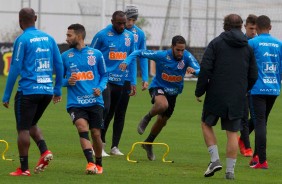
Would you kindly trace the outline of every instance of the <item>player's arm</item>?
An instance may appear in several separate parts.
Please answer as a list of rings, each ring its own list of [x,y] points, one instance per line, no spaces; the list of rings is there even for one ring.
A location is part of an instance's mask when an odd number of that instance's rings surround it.
[[[143,57],[141,57],[139,58],[141,71],[142,83],[142,90],[144,90],[148,88],[148,77],[149,79],[148,70],[149,70],[148,67],[148,59]],[[146,50],[146,39],[145,34],[143,34],[143,38],[141,38],[140,44],[140,48],[138,49]]]
[[[202,61],[200,65],[200,71],[198,75],[197,85],[196,86],[195,95],[197,98],[197,99],[203,95],[206,91],[209,81],[210,77],[211,78],[213,67],[213,62],[215,61],[215,57],[213,41],[208,46],[203,56],[203,57]]]
[[[94,37],[92,40],[91,45],[90,43],[90,47],[100,50],[102,47],[102,41],[103,39],[100,32],[98,32]]]
[[[193,55],[189,52],[188,53],[188,58],[187,58],[189,62],[189,67],[187,68],[187,72],[197,76],[199,74],[200,70],[200,68],[199,63]]]
[[[107,85],[108,79],[108,74],[106,68],[106,66],[103,55],[102,54],[99,50],[98,53],[99,51],[99,56],[97,57],[98,59],[98,71],[100,75],[100,79],[98,88],[96,88],[94,89],[94,93],[96,93],[95,90],[99,90],[101,94],[104,91]]]
[[[9,106],[9,102],[13,88],[17,79],[18,75],[20,74],[23,62],[24,57],[24,53],[25,45],[24,40],[19,37],[20,38],[16,39],[13,49],[13,53],[11,62],[10,67],[9,74],[6,83],[6,87],[4,93],[4,95],[2,99],[3,104],[7,109]]]
[[[61,90],[63,83],[63,77],[64,71],[63,64],[60,52],[58,47],[55,41],[53,41],[53,62],[56,73],[55,85],[54,88],[54,96],[62,96],[62,88]]]

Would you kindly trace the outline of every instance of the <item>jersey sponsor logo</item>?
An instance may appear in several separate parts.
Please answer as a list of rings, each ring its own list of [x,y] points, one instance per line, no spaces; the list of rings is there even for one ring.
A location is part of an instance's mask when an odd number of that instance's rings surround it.
[[[79,104],[92,104],[96,102],[96,99],[94,95],[93,94],[89,95],[77,96],[77,100]]]
[[[134,42],[137,43],[138,41],[138,37],[139,39],[138,34],[134,34]]]
[[[37,83],[52,83],[52,80],[50,76],[48,75],[43,75],[41,76],[37,76]]]
[[[131,44],[131,39],[127,37],[125,39],[125,46],[129,47]]]
[[[110,31],[110,32],[107,33],[108,36],[114,36],[114,33]]]
[[[36,59],[35,62],[36,68],[35,66],[35,71],[38,72],[52,71],[51,65],[49,59],[47,58],[42,58],[40,59]]]
[[[94,53],[94,51],[92,50],[88,50],[87,53],[89,55],[93,55]]]
[[[179,69],[183,69],[185,65],[184,61],[182,60],[178,62],[177,68]]]
[[[264,88],[258,90],[261,92],[267,92],[276,93],[280,93],[280,89]]]
[[[272,47],[278,48],[280,46],[278,44],[274,43],[261,42],[260,41],[259,46]]]
[[[127,55],[127,53],[125,52],[118,52],[110,51],[109,54],[109,59],[112,60],[122,60],[126,59]]]
[[[162,73],[162,79],[169,82],[180,82],[184,79],[183,78],[180,74],[179,76],[173,75],[169,75],[165,73]]]
[[[77,81],[81,81],[92,80],[94,79],[94,75],[92,71],[87,71],[85,72],[74,72],[70,75],[75,78],[76,78]]]
[[[68,56],[69,58],[74,57],[74,53],[73,52],[69,52],[71,53],[68,53]]]
[[[168,55],[166,56],[167,60],[171,60],[171,57]]]
[[[263,69],[263,72],[266,73],[276,73],[277,75],[278,71],[277,69],[278,67],[278,63],[268,62],[264,62],[262,63],[263,67],[262,65]]]
[[[267,57],[278,57],[278,54],[273,54],[266,52],[262,55],[264,56]]]
[[[45,49],[39,47],[36,49],[36,53],[45,52],[49,52],[51,50],[49,48]]]
[[[88,63],[90,66],[94,66],[96,63],[96,57],[91,55],[87,57],[88,59]]]
[[[276,77],[264,77],[263,80],[264,83],[267,84],[278,84]]]
[[[50,39],[47,37],[38,37],[30,39],[30,43],[37,42],[47,41]]]
[[[123,76],[124,75],[114,74],[110,73],[109,76],[108,80],[110,81],[119,82],[122,80]]]

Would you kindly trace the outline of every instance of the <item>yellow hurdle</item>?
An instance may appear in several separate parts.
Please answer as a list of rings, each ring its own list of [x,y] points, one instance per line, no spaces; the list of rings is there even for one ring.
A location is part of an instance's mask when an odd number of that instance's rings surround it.
[[[169,152],[169,146],[165,143],[160,143],[144,142],[137,142],[133,143],[133,144],[130,151],[127,155],[127,161],[134,163],[135,163],[139,162],[135,160],[131,160],[130,157],[130,156],[134,150],[135,146],[138,144],[143,144],[158,145],[162,145],[166,147],[167,149],[162,158],[162,161],[166,163],[174,163],[174,161],[166,161],[165,158],[168,154]]]
[[[0,142],[2,142],[6,144],[6,147],[2,154],[2,159],[5,160],[9,161],[13,161],[13,159],[7,159],[5,158],[5,154],[8,150],[9,146],[7,141],[3,140],[0,140]]]

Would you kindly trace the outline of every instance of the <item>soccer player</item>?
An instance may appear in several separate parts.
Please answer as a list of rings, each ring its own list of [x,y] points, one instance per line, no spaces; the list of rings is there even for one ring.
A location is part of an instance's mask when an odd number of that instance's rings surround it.
[[[34,140],[40,151],[41,156],[34,170],[35,173],[39,173],[45,169],[53,157],[52,152],[48,149],[42,133],[38,126],[38,122],[51,100],[56,103],[61,101],[61,90],[63,74],[63,66],[58,47],[54,39],[49,35],[35,28],[35,24],[37,17],[33,9],[29,8],[22,8],[19,13],[19,24],[23,32],[14,42],[13,53],[10,69],[2,102],[5,107],[8,108],[10,98],[13,88],[18,76],[20,75],[17,92],[15,97],[14,108],[16,118],[18,137],[18,147],[20,162],[20,166],[15,172],[11,172],[10,175],[15,176],[30,176],[30,172],[28,162],[28,153],[30,145],[30,136]],[[56,82],[53,88],[53,68],[56,72]]]
[[[103,126],[103,109],[104,105],[102,93],[106,87],[108,78],[105,64],[103,56],[101,52],[85,45],[84,41],[86,34],[84,26],[80,24],[73,24],[68,27],[66,40],[70,48],[70,49],[63,53],[62,56],[64,67],[65,79],[64,77],[63,85],[67,87],[68,96],[67,97],[67,110],[71,117],[77,129],[80,139],[80,143],[86,159],[87,160],[86,173],[89,174],[102,174],[103,170],[102,163],[102,143],[100,131]],[[92,149],[92,145],[89,138],[89,129],[90,131],[94,147],[96,163],[94,163]]]
[[[150,133],[144,141],[151,143],[155,140],[173,113],[176,102],[177,95],[182,94],[184,77],[186,73],[198,74],[199,70],[199,65],[197,61],[191,53],[186,50],[185,51],[186,43],[185,39],[181,36],[177,35],[172,38],[172,42],[171,49],[155,51],[151,50],[139,50],[135,51],[131,54],[126,59],[120,66],[121,70],[125,70],[127,65],[136,60],[136,57],[142,57],[150,59],[156,61],[156,74],[151,83],[149,88],[149,92],[152,99],[151,102],[153,105],[149,112],[141,120],[137,128],[139,135],[143,134],[151,119],[153,117],[157,115],[157,119],[151,129]],[[155,160],[155,156],[153,152],[152,145],[148,144],[143,144],[142,146],[147,153],[148,160]]]
[[[253,155],[253,152],[250,144],[249,135],[254,129],[254,127],[253,123],[251,119],[249,121],[249,105],[248,101],[249,91],[246,96],[246,99],[244,112],[244,116],[242,119],[242,125],[243,129],[240,132],[241,135],[238,140],[240,151],[240,152],[243,156],[250,157]],[[257,16],[252,14],[251,14],[247,17],[246,22],[246,23],[244,26],[246,31],[245,34],[248,40],[254,38],[256,35],[257,37],[256,26],[256,22]]]
[[[276,99],[280,94],[281,87],[282,59],[282,42],[269,34],[272,27],[270,18],[264,15],[262,15],[257,18],[257,30],[258,36],[250,40],[249,39],[249,44],[254,50],[259,75],[258,79],[253,87],[250,92],[249,102],[251,118],[254,124],[255,128],[255,148],[254,152],[253,157],[250,162],[251,168],[258,169],[267,169],[268,165],[266,155],[266,129],[268,121],[268,117],[274,104]]]
[[[200,97],[206,93],[203,108],[201,125],[204,139],[210,155],[210,163],[204,175],[205,177],[209,177],[213,176],[215,172],[222,169],[218,152],[216,137],[213,128],[217,123],[218,119],[221,118],[221,129],[226,131],[227,138],[226,151],[226,170],[225,179],[235,179],[234,170],[236,162],[238,147],[237,133],[241,128],[241,119],[243,118],[244,106],[246,99],[246,93],[254,84],[257,78],[257,68],[254,56],[253,51],[249,45],[246,38],[241,30],[243,22],[240,16],[236,14],[230,14],[226,16],[225,15],[223,27],[224,31],[217,37],[212,40],[205,51],[202,61],[195,92],[195,96],[200,103],[201,101]]]
[[[118,105],[119,108],[116,108],[115,113],[114,120],[114,124],[118,124],[116,136],[113,139],[113,146],[114,146],[111,150],[110,154],[115,155],[124,155],[123,153],[119,151],[118,147],[122,133],[124,125],[126,112],[129,101],[130,96],[129,96],[131,88],[130,87],[130,83],[129,78],[127,78],[124,83],[122,95]],[[140,28],[135,25],[135,23],[138,17],[138,9],[135,7],[137,6],[129,5],[125,7],[125,13],[127,18],[126,23],[126,30],[132,32],[134,36],[134,40],[136,49],[146,49],[146,40],[145,33]],[[142,89],[143,91],[147,89],[148,87],[148,59],[146,58],[139,58],[141,71],[142,81]],[[128,75],[133,75],[132,73],[128,73]]]
[[[136,62],[131,65],[127,71],[121,71],[118,67],[121,62],[132,52],[134,51],[134,39],[133,34],[125,29],[126,23],[126,16],[124,12],[120,11],[115,11],[112,16],[112,23],[102,30],[97,33],[92,40],[91,47],[100,50],[103,54],[109,76],[107,87],[103,92],[103,96],[105,105],[104,114],[104,130],[103,128],[101,134],[103,145],[102,156],[109,156],[104,150],[106,142],[106,133],[113,116],[116,116],[115,112],[118,106],[123,93],[124,85],[125,80],[130,82],[130,93],[125,95],[135,95],[136,89],[136,79],[137,71]],[[118,145],[123,127],[124,121],[114,121],[113,126],[113,130],[111,150],[111,154],[119,155],[123,155],[118,148]],[[127,109],[124,106],[123,109]]]

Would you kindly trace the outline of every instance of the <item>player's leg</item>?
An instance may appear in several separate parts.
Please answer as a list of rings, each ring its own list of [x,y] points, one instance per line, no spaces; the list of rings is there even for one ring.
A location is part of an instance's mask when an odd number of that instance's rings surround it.
[[[38,173],[44,171],[44,169],[48,166],[49,162],[53,159],[53,155],[51,151],[49,150],[48,149],[47,145],[43,137],[42,131],[41,130],[38,126],[37,124],[43,114],[45,110],[48,106],[52,99],[52,95],[36,95],[37,97],[37,102],[38,106],[33,120],[32,125],[30,129],[30,134],[32,138],[37,145],[40,151],[40,157],[38,162],[34,170],[35,173]]]
[[[214,175],[215,172],[220,170],[222,169],[222,165],[221,165],[219,156],[218,151],[217,142],[215,134],[212,127],[216,125],[219,118],[219,117],[212,114],[211,113],[203,112],[202,115],[202,121],[201,126],[204,139],[206,145],[208,149],[208,151],[210,155],[210,162],[207,169],[204,174],[205,177],[209,177]]]
[[[36,110],[37,106],[32,103],[32,100],[30,95],[26,96],[21,92],[17,92],[15,97],[14,108],[17,126],[18,137],[17,140],[19,154],[20,164],[21,166],[15,172],[11,172],[10,175],[15,176],[23,175],[26,176],[30,176],[30,173],[28,163],[28,153],[30,145],[30,134],[29,130],[31,126]],[[26,109],[30,109],[27,112]]]
[[[166,111],[169,105],[167,99],[163,90],[159,88],[151,88],[149,91],[152,100],[151,101],[151,102],[153,105],[149,112],[143,117],[138,125],[137,130],[137,132],[141,135],[143,134],[152,117],[157,116],[155,115],[160,115]]]
[[[114,117],[113,128],[113,134],[112,141],[111,152],[110,153],[114,155],[125,155],[119,150],[118,146],[120,141],[124,126],[125,121],[125,117],[129,101],[130,97],[129,95],[131,90],[131,86],[130,81],[125,81],[123,88],[122,94],[117,106],[119,108],[116,108]]]
[[[89,127],[91,131],[91,135],[93,143],[93,147],[95,152],[95,163],[97,167],[97,174],[101,174],[103,173],[102,160],[102,148],[103,150],[101,135],[101,129],[103,126],[103,107],[97,105],[90,108],[88,109],[90,110],[89,115]]]

